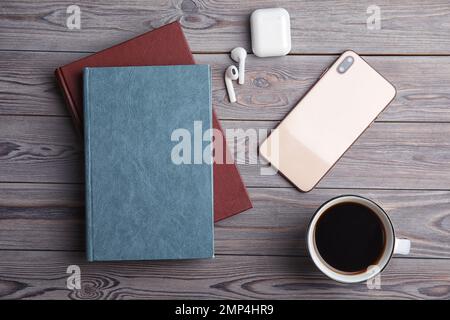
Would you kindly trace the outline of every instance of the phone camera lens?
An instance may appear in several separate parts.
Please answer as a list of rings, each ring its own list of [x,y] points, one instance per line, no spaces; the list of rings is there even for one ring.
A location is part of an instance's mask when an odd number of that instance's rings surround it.
[[[354,58],[351,56],[347,56],[339,65],[337,68],[337,71],[342,74],[346,72],[352,65],[354,61]]]

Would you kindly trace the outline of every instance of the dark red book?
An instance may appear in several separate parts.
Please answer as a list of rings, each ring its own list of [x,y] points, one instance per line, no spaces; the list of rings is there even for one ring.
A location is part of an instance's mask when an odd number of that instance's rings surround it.
[[[83,68],[88,67],[136,66],[155,65],[181,65],[196,64],[193,58],[179,22],[174,22],[114,46],[56,69],[55,74],[58,82],[63,91],[68,109],[73,119],[77,131],[81,136],[83,125]],[[248,194],[235,164],[215,164],[213,168],[214,174],[214,210],[215,222],[246,210],[252,207]],[[213,127],[223,132],[214,112],[213,117]],[[227,154],[227,147],[224,134],[222,134],[223,138],[222,145],[224,149],[222,154]]]

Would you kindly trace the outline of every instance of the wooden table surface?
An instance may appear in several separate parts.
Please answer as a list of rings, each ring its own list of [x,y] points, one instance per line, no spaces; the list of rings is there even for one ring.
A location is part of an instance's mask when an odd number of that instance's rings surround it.
[[[212,1],[208,0],[134,1],[3,0],[0,4],[0,299],[48,299],[221,298],[308,299],[324,298],[339,299],[355,298],[450,299],[450,3],[446,0],[375,1],[381,10],[381,30],[368,30],[366,20],[370,15],[366,10],[374,1]],[[258,165],[240,164],[239,168],[254,205],[253,209],[215,224],[216,259],[204,261],[108,263],[86,263],[84,248],[83,150],[74,130],[52,72],[58,66],[175,20],[181,22],[197,62],[211,64],[213,71],[213,104],[225,128],[273,128],[295,104],[337,55],[346,49],[354,49],[396,86],[398,93],[392,104],[360,138],[312,192],[300,193],[280,176],[260,176]],[[305,249],[305,230],[312,213],[321,203],[334,196],[349,193],[365,196],[375,200],[389,212],[399,236],[412,239],[411,256],[394,258],[381,276],[381,289],[368,289],[365,283],[350,285],[339,284],[327,279],[313,265]],[[236,86],[238,103],[230,105],[224,88],[223,72],[232,62],[228,53],[233,47],[242,46],[250,52],[249,15],[254,9],[281,5],[291,13],[292,49],[290,56],[265,59],[248,56],[245,86]],[[68,265],[78,265],[81,269],[82,289],[71,291],[66,286]],[[68,30],[66,8],[73,3],[81,7],[81,30]]]

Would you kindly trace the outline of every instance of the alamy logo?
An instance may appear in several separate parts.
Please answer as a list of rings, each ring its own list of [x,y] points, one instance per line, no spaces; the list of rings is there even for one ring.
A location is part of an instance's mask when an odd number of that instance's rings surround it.
[[[81,270],[79,266],[77,265],[69,265],[67,268],[66,273],[70,274],[66,281],[66,283],[67,289],[72,290],[80,290],[81,288]]]
[[[194,121],[193,129],[182,128],[178,128],[173,131],[170,138],[172,142],[176,142],[171,151],[171,162],[177,165],[186,165],[207,163],[224,164],[234,164],[232,163],[256,165],[259,161],[261,175],[275,175],[277,170],[258,156],[258,141],[263,141],[268,135],[269,130],[263,129],[255,129],[229,128],[225,130],[227,140],[220,129],[208,129],[203,131],[202,121]],[[275,148],[270,153],[276,156],[279,151]],[[236,160],[232,155],[236,154]],[[272,144],[276,147],[279,144]]]
[[[214,129],[208,129],[203,133],[202,121],[194,121],[194,136],[192,140],[190,130],[183,128],[179,128],[173,131],[171,135],[171,141],[178,141],[178,143],[172,148],[171,157],[173,163],[177,165],[184,164],[193,164],[212,163],[212,146],[213,136],[218,134],[214,133]],[[203,148],[203,142],[208,142],[207,147]],[[193,147],[192,145],[192,141],[193,139]]]
[[[381,28],[381,10],[379,6],[375,5],[371,5],[367,8],[366,13],[370,15],[369,16],[366,21],[368,30],[380,30]]]
[[[67,28],[71,30],[76,29],[81,29],[81,10],[79,6],[75,5],[69,5],[71,6],[67,7],[66,12],[67,14],[71,14],[67,17],[66,24]]]

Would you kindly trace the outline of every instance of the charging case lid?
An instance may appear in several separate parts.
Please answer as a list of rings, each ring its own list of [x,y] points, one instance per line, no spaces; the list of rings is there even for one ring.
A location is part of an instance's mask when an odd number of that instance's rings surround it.
[[[288,11],[282,8],[256,9],[251,15],[250,19],[252,44],[252,50],[255,55],[259,57],[283,56],[289,53],[291,49],[290,18]]]

